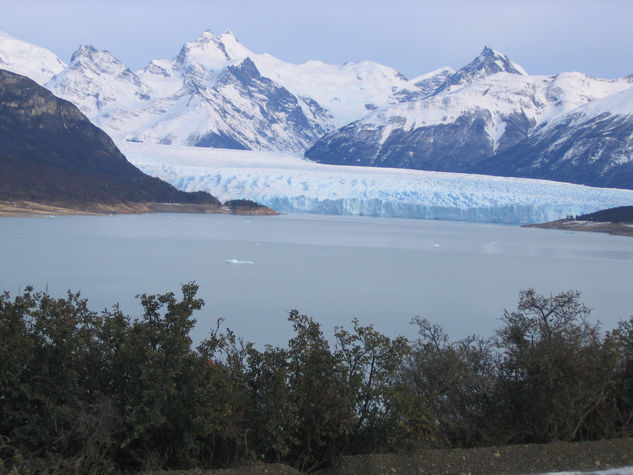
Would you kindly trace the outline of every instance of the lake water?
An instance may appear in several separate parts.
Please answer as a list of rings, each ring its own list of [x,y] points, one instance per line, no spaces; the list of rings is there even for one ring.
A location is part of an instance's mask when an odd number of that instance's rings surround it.
[[[316,318],[330,336],[335,325],[348,324],[354,316],[388,334],[416,335],[408,322],[418,314],[444,325],[454,339],[473,333],[489,336],[499,325],[504,308],[515,309],[519,290],[532,287],[545,295],[571,289],[583,291],[582,301],[594,309],[592,316],[609,329],[633,314],[633,239],[608,235],[520,228],[516,226],[434,221],[307,215],[287,215],[268,217],[180,214],[151,214],[143,215],[0,219],[0,288],[14,294],[29,284],[60,297],[67,289],[80,290],[95,311],[119,302],[125,312],[137,316],[140,307],[134,297],[137,293],[179,292],[180,284],[195,280],[207,305],[198,313],[194,339],[202,339],[220,316],[240,337],[258,344],[284,344],[290,335],[287,313],[293,307]]]

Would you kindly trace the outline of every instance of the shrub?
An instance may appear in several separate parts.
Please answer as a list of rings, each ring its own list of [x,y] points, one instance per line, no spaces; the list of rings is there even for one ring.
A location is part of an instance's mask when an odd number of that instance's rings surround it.
[[[218,325],[195,349],[189,334],[196,322],[192,315],[204,306],[194,282],[182,286],[180,299],[172,293],[139,296],[144,312],[136,319],[123,314],[118,307],[96,315],[77,292],[58,299],[29,288],[13,299],[6,293],[0,296],[0,471],[44,472],[48,471],[101,473],[161,469],[216,468],[253,460],[287,463],[309,472],[330,464],[338,455],[416,449],[424,446],[463,447],[492,444],[582,440],[633,435],[633,317],[602,337],[598,325],[588,323],[589,309],[582,304],[576,291],[545,297],[531,290],[521,291],[516,311],[504,311],[503,326],[492,338],[469,337],[452,343],[442,327],[419,317],[413,321],[419,336],[413,343],[402,337],[390,338],[354,319],[350,330],[338,326],[330,343],[317,322],[293,309],[288,318],[294,332],[286,347],[266,346],[259,350]]]

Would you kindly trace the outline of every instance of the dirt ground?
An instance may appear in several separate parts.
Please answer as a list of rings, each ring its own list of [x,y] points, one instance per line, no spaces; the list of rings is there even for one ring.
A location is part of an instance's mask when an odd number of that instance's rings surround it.
[[[411,455],[384,454],[341,457],[334,466],[317,472],[322,475],[434,474],[530,474],[560,471],[576,471],[589,472],[633,465],[633,438],[577,443],[559,442],[541,445],[537,444],[469,449],[427,449]],[[229,469],[208,471],[203,470],[160,472],[154,472],[153,475],[198,475],[221,474],[228,475],[299,474],[300,472],[288,466],[277,464],[256,464]]]

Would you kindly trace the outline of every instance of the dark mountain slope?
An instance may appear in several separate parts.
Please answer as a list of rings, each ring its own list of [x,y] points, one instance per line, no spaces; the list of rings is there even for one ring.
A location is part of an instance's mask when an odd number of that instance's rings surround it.
[[[476,164],[469,172],[495,175],[545,179],[570,182],[592,186],[633,189],[633,162],[631,153],[633,149],[633,116],[605,113],[592,117],[579,119],[580,114],[570,114],[563,120],[552,126],[544,128],[511,148],[502,151]]]
[[[362,119],[323,136],[305,152],[305,157],[322,163],[352,165],[393,167],[452,172],[470,172],[473,166],[493,155],[497,151],[507,149],[524,139],[535,124],[529,109],[535,107],[534,90],[525,71],[506,56],[489,48],[485,48],[478,57],[445,80],[434,93],[418,100],[412,95],[412,102],[402,102],[375,111]]]
[[[583,221],[601,222],[624,223],[633,224],[633,206],[621,206],[623,207],[612,208],[576,217],[576,220]]]
[[[106,134],[91,123],[74,105],[57,97],[28,78],[0,69],[0,171],[0,200],[22,200],[68,202],[151,202],[196,203],[219,207],[220,203],[208,193],[185,193],[158,179],[146,175],[129,163]]]

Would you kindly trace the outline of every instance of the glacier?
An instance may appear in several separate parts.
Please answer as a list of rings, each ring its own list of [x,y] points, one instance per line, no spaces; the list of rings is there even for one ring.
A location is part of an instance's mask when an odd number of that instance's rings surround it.
[[[166,181],[183,191],[207,191],[222,201],[241,198],[254,200],[283,213],[307,213],[449,220],[517,224],[544,222],[618,206],[633,205],[633,190],[598,188],[541,180],[415,170],[318,164],[296,155],[280,152],[219,149],[124,142],[118,145],[130,162],[146,173]]]

